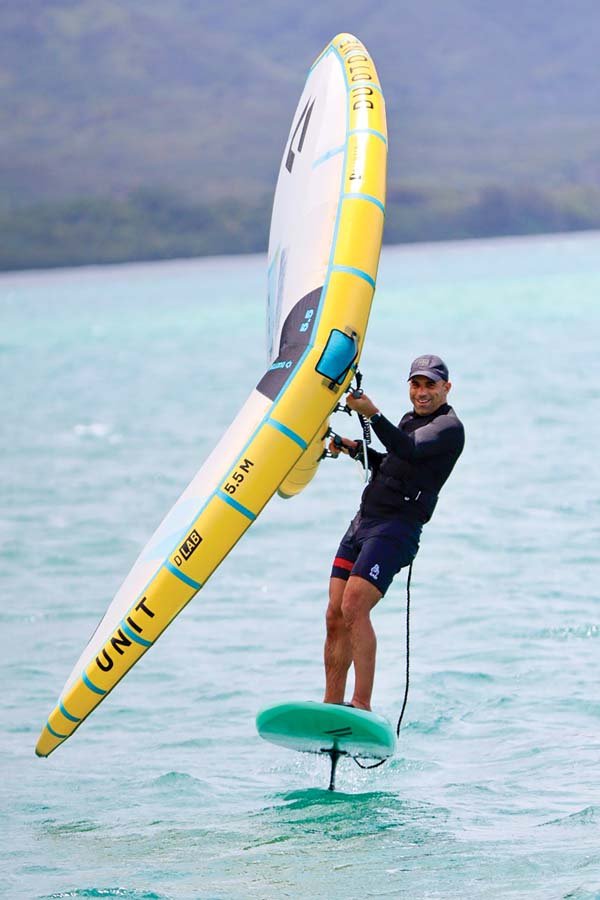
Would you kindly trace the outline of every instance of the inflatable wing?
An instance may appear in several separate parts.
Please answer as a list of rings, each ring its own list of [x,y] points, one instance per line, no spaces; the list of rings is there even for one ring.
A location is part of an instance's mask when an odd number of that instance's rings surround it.
[[[325,49],[310,69],[283,155],[274,202],[268,257],[268,319],[269,367],[226,433],[145,547],[81,655],[37,742],[36,754],[46,757],[71,735],[158,638],[163,631],[206,582],[277,490],[284,497],[297,493],[311,479],[321,457],[329,416],[351,380],[363,345],[376,280],[384,218],[387,142],[384,100],[372,60],[361,42],[350,34],[340,34]]]

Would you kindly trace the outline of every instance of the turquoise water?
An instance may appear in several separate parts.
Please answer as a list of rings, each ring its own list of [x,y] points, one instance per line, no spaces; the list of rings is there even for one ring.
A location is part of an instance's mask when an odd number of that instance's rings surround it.
[[[370,774],[342,761],[335,795],[326,792],[328,762],[264,744],[254,733],[254,714],[265,702],[320,697],[323,620],[330,560],[360,494],[360,481],[350,461],[325,462],[311,488],[293,501],[274,500],[195,600],[77,734],[46,761],[33,756],[37,736],[87,638],[146,539],[204,459],[264,370],[265,259],[250,257],[0,276],[2,407],[2,677],[0,895],[7,898],[110,897],[165,900],[188,898],[588,898],[600,898],[600,655],[598,447],[600,443],[600,233],[543,238],[386,248],[362,367],[367,391],[392,418],[407,409],[405,374],[411,358],[423,352],[439,352],[451,366],[453,402],[467,428],[467,447],[424,534],[413,577],[411,689],[398,755]],[[380,643],[374,707],[394,719],[404,691],[405,591],[400,577],[374,615]],[[339,430],[356,435],[356,425],[340,417]]]

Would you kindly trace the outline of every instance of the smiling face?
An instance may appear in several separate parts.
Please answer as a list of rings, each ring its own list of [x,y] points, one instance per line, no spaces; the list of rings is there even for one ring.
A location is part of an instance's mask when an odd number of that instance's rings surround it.
[[[416,414],[422,416],[429,415],[437,411],[441,406],[447,402],[447,397],[448,393],[451,388],[451,382],[441,380],[435,381],[423,375],[417,375],[410,379],[409,384],[409,396]]]

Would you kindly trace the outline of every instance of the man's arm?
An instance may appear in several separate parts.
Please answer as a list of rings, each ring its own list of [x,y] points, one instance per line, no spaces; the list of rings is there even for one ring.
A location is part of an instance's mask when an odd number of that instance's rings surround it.
[[[349,455],[354,459],[359,459],[362,463],[363,451],[363,442],[358,440],[342,437],[342,442],[341,446],[336,446],[332,437],[329,443],[329,452],[338,456],[340,452]],[[367,447],[367,456],[368,466],[375,473],[378,469],[385,455],[377,451],[370,447]]]
[[[347,406],[370,418],[373,430],[388,452],[393,452],[402,459],[411,460],[427,458],[451,451],[461,451],[464,443],[464,435],[462,427],[457,419],[442,415],[412,433],[407,433],[391,423],[365,394],[356,399],[350,394],[346,399]]]
[[[445,415],[441,415],[426,425],[417,429],[413,433],[408,433],[393,425],[383,414],[379,414],[371,424],[374,432],[387,449],[403,459],[410,460],[429,458],[451,451],[461,450],[464,443],[463,431],[458,420]]]

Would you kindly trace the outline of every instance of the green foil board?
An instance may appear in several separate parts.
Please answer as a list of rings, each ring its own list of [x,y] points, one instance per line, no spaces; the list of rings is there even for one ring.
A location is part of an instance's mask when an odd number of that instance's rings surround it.
[[[390,722],[375,713],[340,705],[306,701],[284,703],[265,708],[257,714],[256,725],[259,735],[267,741],[298,751],[330,754],[333,750],[352,757],[385,759],[393,755],[396,745],[396,734]]]

